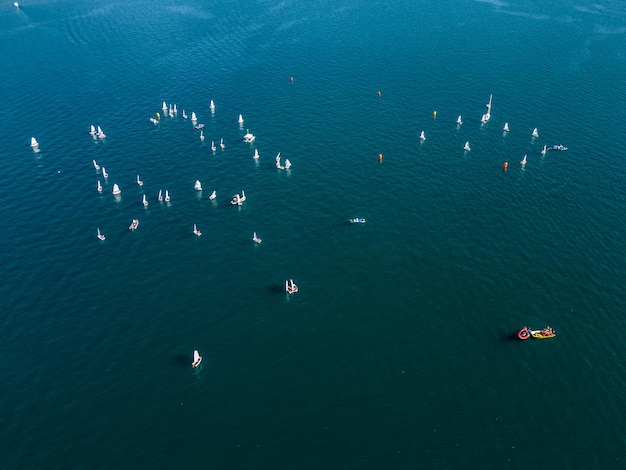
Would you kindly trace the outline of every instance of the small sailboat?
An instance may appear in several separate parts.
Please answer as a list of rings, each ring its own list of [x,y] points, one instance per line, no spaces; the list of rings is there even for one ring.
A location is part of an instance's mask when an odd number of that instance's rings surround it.
[[[225,148],[225,146],[223,138],[221,138],[220,141],[220,148],[223,149]]]
[[[169,192],[166,188],[164,201],[166,202],[170,202],[171,198],[170,197]]]
[[[162,190],[159,190],[158,197],[159,198],[157,198],[159,202],[162,202],[163,200]]]
[[[105,235],[104,235],[101,233],[99,227],[97,230],[97,238],[102,241],[106,240],[105,239]]]
[[[173,109],[174,114],[177,114],[177,106],[175,103]]]
[[[196,112],[192,112],[191,117],[192,122],[195,121],[197,121],[197,117],[195,113]]]
[[[92,163],[96,171],[100,170],[100,167],[95,160],[96,159],[92,160]]]
[[[419,137],[421,141],[425,141],[426,140],[425,133],[424,131],[421,131],[420,136],[421,137]]]
[[[103,188],[100,182],[100,180],[98,180],[97,183],[97,190],[100,194],[101,193],[103,192]]]
[[[201,235],[201,232],[197,229],[197,225],[195,223],[193,226],[193,231],[194,235],[199,236]]]
[[[203,134],[203,132],[201,129],[200,136],[200,140],[203,141],[204,141],[205,138]]]
[[[239,114],[238,122],[240,126],[243,125],[244,121],[244,120],[241,114]]]
[[[262,239],[257,236],[256,232],[254,232],[253,235],[253,241],[258,244],[260,244],[262,241]]]
[[[165,115],[166,112],[167,113],[168,108],[166,103],[164,100],[162,104],[162,109]]]
[[[213,100],[210,101],[210,106],[209,106],[211,111],[214,112],[215,110],[215,105]]]
[[[36,138],[35,137],[31,137],[30,147],[31,146],[33,148],[38,148],[39,146],[39,144]]]
[[[194,185],[194,189],[197,191],[202,191],[202,186],[200,181],[198,180],[196,180]]]
[[[520,162],[520,163],[523,167],[527,162],[527,155],[525,154],[523,158]]]
[[[151,120],[149,121],[155,125],[157,125],[159,121],[156,119],[152,117],[148,120]]]
[[[114,184],[112,189],[112,193],[113,195],[117,195],[121,194],[121,191],[118,185],[116,184]]]
[[[285,167],[281,165],[280,151],[275,158],[276,162],[276,167],[279,169],[284,169]]]
[[[211,143],[211,149],[214,153],[216,150],[216,146],[213,140]]]
[[[255,136],[252,133],[251,134],[247,128],[247,132],[243,137],[244,142],[249,143],[253,142],[255,140]]]
[[[96,134],[96,130],[94,125],[91,125],[90,128],[90,135],[94,136]]]
[[[509,128],[508,122],[505,122],[503,129],[504,132],[509,132],[510,129]]]
[[[464,151],[469,152],[471,150],[470,146],[469,141],[467,141],[464,146]]]
[[[216,199],[216,191],[214,190],[209,197],[210,200],[212,200]]]
[[[255,160],[259,158],[259,154],[258,149],[255,149],[254,156],[253,154],[253,159],[255,159]]]
[[[290,279],[285,281],[285,289],[288,294],[292,294],[298,292],[298,286],[294,283],[293,279]]]
[[[544,155],[546,154],[547,150],[547,145],[544,145],[543,149],[541,150],[541,154]]]
[[[233,205],[237,205],[241,206],[243,202],[242,198],[239,194],[235,194],[231,200],[231,204]]]
[[[490,120],[490,115],[492,107],[492,96],[490,93],[490,97],[489,101],[486,106],[487,107],[487,111],[481,118],[481,123],[485,124],[486,123]]]
[[[246,198],[247,200],[245,193],[243,189],[241,193],[241,197],[240,199],[241,203],[245,202]]]
[[[142,199],[142,203],[144,207],[148,207],[148,202],[145,194],[143,194]]]
[[[291,163],[289,159],[285,159],[285,163],[284,168],[288,170],[289,169],[290,169],[292,165],[291,164]]]
[[[456,122],[458,126],[462,125],[463,121],[462,123],[462,117],[463,116],[459,115],[456,121]]]
[[[106,137],[106,135],[102,130],[100,126],[97,126],[97,137],[101,139],[105,139]]]
[[[189,118],[188,117],[184,109],[182,111],[182,117],[185,119]]]
[[[532,132],[532,137],[535,138],[539,137],[538,130],[537,128],[534,128]]]
[[[105,179],[108,178],[108,173],[106,172],[106,168],[104,167],[102,167],[102,174]]]
[[[143,186],[143,182],[140,178],[139,173],[136,178],[137,185],[141,187]]]
[[[129,226],[129,230],[134,231],[138,228],[139,223],[138,219],[133,219],[130,225]]]
[[[16,0],[13,4],[15,8],[19,8],[19,4]]]
[[[172,106],[172,104],[170,104],[169,107],[169,115],[170,117],[174,117],[174,112]]]
[[[192,368],[196,368],[200,365],[202,361],[202,357],[199,353],[198,350],[194,350],[193,355],[193,357]]]

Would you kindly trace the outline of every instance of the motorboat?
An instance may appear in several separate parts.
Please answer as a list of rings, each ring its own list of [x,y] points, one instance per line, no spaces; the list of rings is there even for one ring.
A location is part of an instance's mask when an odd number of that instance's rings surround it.
[[[98,180],[97,183],[97,190],[100,194],[101,193],[103,192],[103,188],[100,182],[100,180]]]
[[[148,202],[145,194],[143,194],[142,199],[142,203],[144,207],[148,207]]]
[[[255,136],[247,130],[247,132],[243,137],[243,141],[247,143],[250,143],[254,141],[255,140]]]
[[[35,137],[31,137],[31,141],[30,146],[33,148],[38,148],[39,146],[39,144],[36,138]]]
[[[100,170],[100,166],[97,163],[95,159],[91,161],[93,165],[95,170],[98,171]]]
[[[487,123],[490,119],[490,115],[492,107],[492,95],[490,95],[490,97],[489,101],[486,105],[487,111],[486,113],[482,115],[481,119],[481,123],[483,124]]]
[[[216,199],[216,191],[214,190],[209,197],[210,200],[212,200]]]
[[[97,238],[102,241],[104,241],[106,237],[101,233],[99,227],[97,230]]]
[[[201,234],[201,232],[197,229],[197,225],[195,223],[193,226],[193,234],[197,236],[200,236]]]
[[[243,116],[240,114],[239,113],[238,122],[240,126],[243,125],[244,121]]]
[[[548,326],[547,327],[541,330],[530,330],[530,333],[533,338],[540,339],[546,339],[555,337],[556,335],[552,327]]]
[[[421,137],[419,137],[421,141],[425,141],[426,140],[425,133],[424,131],[421,131],[420,136]]]
[[[298,287],[294,282],[293,279],[290,279],[285,281],[285,289],[288,294],[292,294],[298,292],[299,288]]]
[[[469,152],[471,150],[470,146],[469,141],[467,141],[464,146],[464,151]]]
[[[196,125],[195,124],[194,129],[199,130],[203,129],[205,126],[205,124],[201,123]]]
[[[510,131],[509,126],[507,121],[504,125],[503,130],[504,132],[508,132]]]
[[[112,194],[114,195],[118,195],[121,194],[121,191],[118,185],[117,184],[113,184],[112,190]]]
[[[260,244],[262,241],[262,239],[257,236],[256,232],[254,232],[253,235],[253,241],[258,244]]]
[[[526,153],[520,163],[522,166],[526,164],[527,162],[527,156]]]
[[[139,223],[138,219],[133,219],[130,225],[129,226],[129,230],[134,231],[138,228]]]
[[[193,357],[192,368],[196,368],[200,365],[202,361],[202,357],[199,353],[198,350],[194,350],[193,355]]]
[[[202,191],[202,186],[200,181],[198,180],[197,179],[194,185],[194,189],[197,191]]]
[[[563,151],[567,151],[568,149],[568,148],[560,144],[556,145],[553,145],[550,150]]]
[[[143,185],[143,181],[141,180],[139,175],[137,175],[136,180],[138,186],[142,187]]]
[[[456,121],[456,123],[458,126],[462,125],[463,121],[462,122],[462,117],[463,116],[459,115]]]
[[[361,224],[366,223],[366,219],[364,218],[357,218],[359,217],[355,218],[349,219],[349,222],[352,224]]]
[[[532,132],[532,137],[535,138],[539,137],[538,130],[537,128],[534,128]]]

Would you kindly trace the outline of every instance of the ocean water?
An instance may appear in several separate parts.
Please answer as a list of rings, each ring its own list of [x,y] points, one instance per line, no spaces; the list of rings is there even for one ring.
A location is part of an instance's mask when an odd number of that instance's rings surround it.
[[[210,1],[201,3],[25,0],[17,9],[9,1],[0,6],[0,85],[4,115],[0,129],[1,284],[0,443],[3,468],[405,469],[412,468],[624,468],[626,457],[625,247],[626,12],[621,1],[397,1]],[[555,327],[556,339],[520,342],[513,337],[522,326]],[[203,143],[183,109],[205,124]],[[294,164],[288,172],[274,167],[277,152]],[[240,207],[231,206],[230,197],[244,189],[248,200]],[[176,117],[163,116],[161,102],[178,104]],[[292,277],[301,291],[288,297],[282,285]],[[489,123],[479,123],[490,95],[494,97]],[[562,143],[569,151],[540,153],[542,146]],[[190,367],[193,348],[205,358],[198,370]],[[108,137],[94,140],[89,125],[100,125]],[[171,192],[170,204],[156,200],[159,189]],[[91,165],[94,159],[109,172],[107,180]],[[247,129],[257,136],[253,145],[241,141]],[[366,217],[366,225],[349,225],[351,217]],[[31,135],[41,143],[37,153],[29,146]],[[127,230],[134,217],[141,222],[137,232]],[[123,189],[119,199],[110,194],[114,183]],[[192,189],[196,178],[205,186],[201,193]],[[222,137],[226,148],[209,149]],[[203,236],[190,233],[195,222]],[[253,230],[264,242],[252,243]]]

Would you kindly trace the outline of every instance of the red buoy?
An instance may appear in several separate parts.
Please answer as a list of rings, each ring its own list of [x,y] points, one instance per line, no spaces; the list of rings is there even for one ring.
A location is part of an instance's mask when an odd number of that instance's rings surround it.
[[[378,98],[382,97],[381,96],[381,92],[379,90],[377,93]]]
[[[525,340],[530,338],[531,336],[530,329],[526,326],[519,331],[517,335],[520,340]]]

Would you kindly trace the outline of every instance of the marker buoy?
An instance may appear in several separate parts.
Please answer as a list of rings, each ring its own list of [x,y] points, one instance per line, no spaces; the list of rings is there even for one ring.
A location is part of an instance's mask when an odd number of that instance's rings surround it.
[[[503,165],[503,170],[506,171],[508,167],[508,162],[505,161]]]
[[[294,82],[294,78],[292,77],[294,76],[290,77],[290,83],[293,84]]]
[[[436,109],[433,113],[433,118],[436,119],[437,115]]]
[[[379,162],[381,162],[382,164],[383,156],[381,152],[380,154],[379,152],[378,157]]]
[[[382,97],[381,96],[381,92],[379,90],[377,93],[378,98]]]

